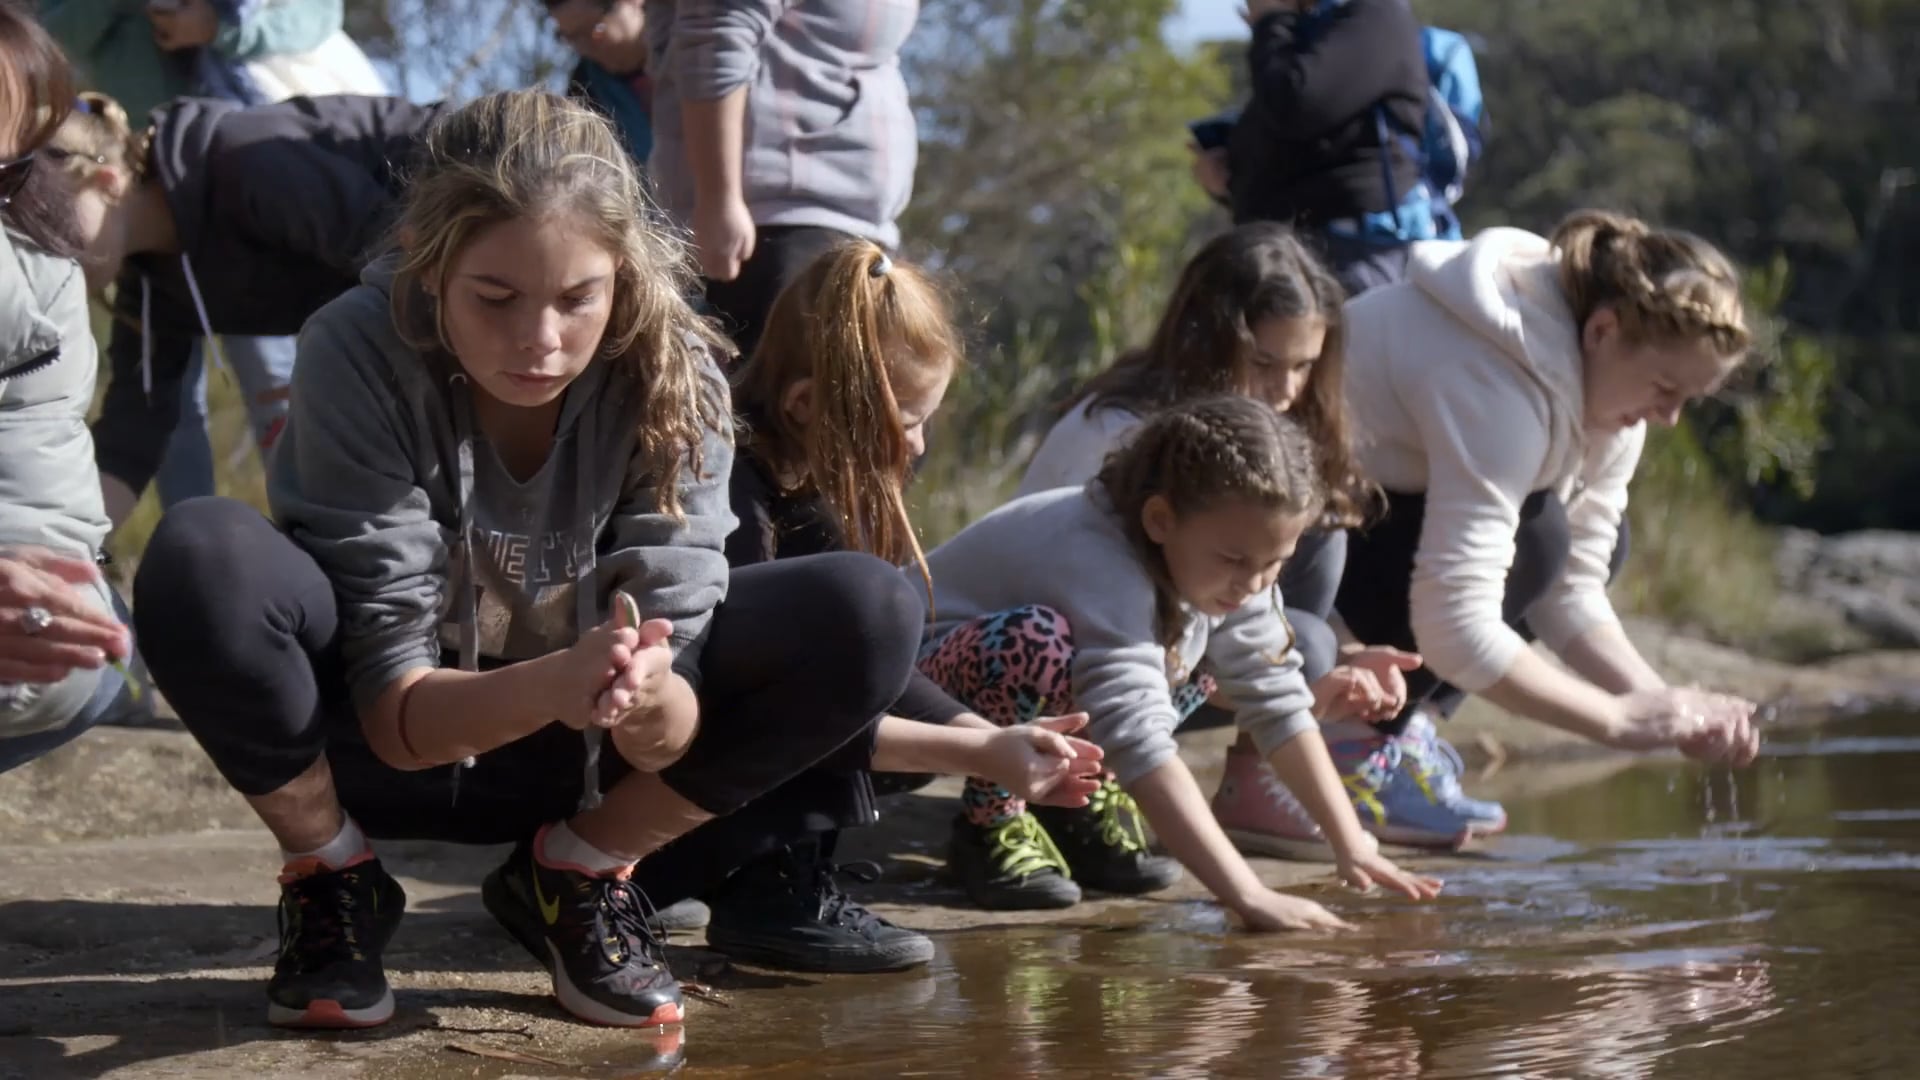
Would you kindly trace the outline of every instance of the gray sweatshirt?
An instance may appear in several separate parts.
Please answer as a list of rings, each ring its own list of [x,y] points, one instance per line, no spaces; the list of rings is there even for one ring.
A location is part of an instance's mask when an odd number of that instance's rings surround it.
[[[90,560],[97,554],[108,530],[86,417],[92,400],[98,366],[83,277],[77,263],[45,254],[13,232],[0,233],[0,550],[18,545],[40,547]],[[101,671],[78,669],[56,684],[0,684],[0,739],[67,725],[89,701],[101,677]],[[80,590],[103,611],[113,611],[105,581]]]
[[[1156,643],[1154,587],[1097,485],[1046,491],[1015,500],[975,522],[927,556],[934,583],[935,637],[971,619],[1025,605],[1050,606],[1071,625],[1075,650],[1069,673],[1075,705],[1090,714],[1088,737],[1100,745],[1120,783],[1127,786],[1171,759],[1178,751],[1172,735],[1180,720],[1172,699],[1172,688],[1189,680],[1202,659],[1237,709],[1236,720],[1266,755],[1313,725],[1312,699],[1274,589],[1221,619],[1190,611],[1180,642],[1171,650]],[[1054,703],[1047,712],[1065,712],[1064,703]]]
[[[566,392],[554,450],[535,477],[517,483],[473,424],[468,385],[450,358],[424,357],[400,338],[390,309],[391,259],[368,266],[359,285],[318,311],[301,332],[289,421],[269,468],[268,498],[277,523],[314,558],[336,588],[346,675],[356,704],[363,708],[409,668],[439,666],[443,647],[457,651],[468,669],[481,657],[504,661],[528,659],[568,647],[582,630],[604,621],[615,588],[633,595],[645,617],[672,620],[676,670],[698,686],[698,645],[729,580],[722,545],[736,523],[727,500],[732,454],[730,430],[708,432],[701,473],[682,471],[680,494],[687,520],[678,523],[658,510],[648,478],[635,472],[636,421],[642,386],[613,362],[598,358]]]
[[[896,220],[909,201],[917,157],[917,129],[899,63],[899,51],[918,17],[918,0],[647,0],[645,9],[654,84],[654,144],[647,168],[659,203],[680,226],[691,225],[696,187],[687,161],[681,102],[715,100],[745,86],[748,94],[744,130],[743,195],[754,222],[760,226],[823,226],[891,247],[899,242]]]

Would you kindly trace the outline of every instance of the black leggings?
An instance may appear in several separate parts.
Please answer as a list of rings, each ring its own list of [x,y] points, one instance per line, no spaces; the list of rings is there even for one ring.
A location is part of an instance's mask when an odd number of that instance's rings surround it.
[[[1410,587],[1425,509],[1425,494],[1388,492],[1386,514],[1364,531],[1354,531],[1348,542],[1346,568],[1338,594],[1337,610],[1353,635],[1361,642],[1417,651],[1410,619]],[[1534,636],[1523,616],[1564,574],[1572,539],[1565,505],[1553,491],[1534,492],[1522,503],[1514,561],[1508,572],[1502,608],[1502,619],[1530,642]],[[1392,723],[1378,725],[1384,731],[1395,735],[1405,728],[1411,711],[1421,705],[1445,718],[1457,710],[1467,694],[1424,667],[1408,674],[1409,705]],[[1608,576],[1617,576],[1629,553],[1629,533],[1623,518]]]
[[[581,734],[556,723],[478,757],[475,767],[401,771],[380,762],[367,747],[347,695],[339,655],[338,627],[331,585],[311,557],[256,512],[232,500],[197,498],[166,514],[147,549],[134,585],[136,626],[156,635],[146,659],[158,687],[230,783],[245,796],[275,791],[326,754],[344,807],[370,835],[483,844],[519,840],[542,824],[571,817],[579,800],[585,749]],[[868,556],[840,552],[734,570],[726,600],[714,613],[701,656],[701,729],[684,757],[660,774],[673,791],[711,813],[728,814],[818,764],[843,773],[867,767],[874,721],[899,696],[911,671],[926,610],[917,590],[897,569]],[[611,750],[602,756],[601,783],[606,787],[630,770]]]

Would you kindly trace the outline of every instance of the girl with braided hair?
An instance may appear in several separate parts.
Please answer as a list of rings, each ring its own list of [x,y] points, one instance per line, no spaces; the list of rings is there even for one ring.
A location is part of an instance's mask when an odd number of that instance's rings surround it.
[[[1386,513],[1352,538],[1336,610],[1361,640],[1418,650],[1426,665],[1408,676],[1411,703],[1392,723],[1329,737],[1363,818],[1381,839],[1447,844],[1496,822],[1459,808],[1476,805],[1405,765],[1434,736],[1431,718],[1447,716],[1472,692],[1513,712],[1624,750],[1678,749],[1693,758],[1745,765],[1758,753],[1751,701],[1668,686],[1627,639],[1606,592],[1626,553],[1624,510],[1649,423],[1673,425],[1687,401],[1715,392],[1742,363],[1751,344],[1736,270],[1726,257],[1700,237],[1589,209],[1569,216],[1548,239],[1510,227],[1488,230],[1469,242],[1416,248],[1407,280],[1355,298],[1347,307],[1348,402],[1356,421],[1361,465],[1388,492]],[[1527,646],[1535,634],[1567,665],[1562,671]]]
[[[1263,886],[1215,818],[1173,741],[1183,716],[1214,695],[1234,704],[1234,719],[1327,837],[1343,880],[1364,889],[1376,882],[1419,900],[1435,895],[1439,882],[1404,872],[1381,856],[1352,811],[1320,735],[1315,703],[1277,588],[1280,567],[1322,512],[1327,493],[1311,439],[1297,422],[1248,397],[1233,394],[1200,397],[1156,413],[1106,462],[1093,483],[1029,494],[987,515],[926,556],[934,585],[933,620],[919,670],[979,714],[1004,725],[1074,708],[1089,714],[1088,737],[1101,746],[1114,786],[1096,793],[1088,818],[1037,819],[1005,790],[971,779],[953,829],[951,863],[976,903],[993,908],[1067,906],[1080,899],[1077,883],[1040,866],[994,860],[1002,847],[1112,844],[1104,835],[1131,827],[1138,849],[1146,847],[1140,824],[1108,811],[1117,804],[1136,806],[1172,856],[1256,930],[1345,926],[1319,905]],[[1119,882],[1087,881],[1108,892]]]
[[[1304,535],[1282,571],[1280,586],[1308,680],[1330,721],[1391,719],[1407,701],[1403,672],[1420,666],[1417,654],[1340,638],[1331,615],[1345,566],[1347,531],[1376,511],[1380,492],[1360,469],[1353,448],[1343,386],[1344,303],[1348,292],[1296,231],[1276,222],[1253,222],[1225,231],[1204,244],[1183,269],[1152,336],[1080,387],[1037,449],[1018,490],[1021,495],[1056,487],[1082,485],[1097,474],[1108,456],[1155,410],[1214,393],[1235,392],[1291,416],[1310,437],[1326,493],[1320,518]],[[1324,839],[1299,802],[1273,774],[1244,733],[1226,752],[1213,812],[1236,844],[1248,853],[1317,860],[1328,856]],[[1230,720],[1230,710],[1210,704],[1196,710],[1190,726]],[[1085,879],[1090,867],[1071,866],[1074,876]]]

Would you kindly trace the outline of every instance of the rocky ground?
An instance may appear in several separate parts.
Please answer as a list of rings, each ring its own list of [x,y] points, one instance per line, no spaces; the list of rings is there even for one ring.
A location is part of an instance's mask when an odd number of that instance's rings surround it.
[[[410,892],[410,915],[388,958],[402,1005],[393,1025],[376,1033],[325,1039],[290,1038],[264,1026],[260,987],[275,947],[271,842],[179,731],[108,729],[0,780],[0,1078],[280,1076],[330,1077],[618,1076],[644,1069],[679,1036],[597,1032],[565,1020],[545,994],[544,979],[482,912],[474,886],[503,852],[417,844],[383,845],[383,854]],[[818,978],[731,967],[693,938],[674,948],[675,971],[712,988],[690,1006],[688,1040],[726,1039],[742,1071],[781,1072],[820,1009],[907,1007],[929,975]],[[1094,901],[1060,915],[1009,915],[968,911],[937,869],[953,785],[892,803],[884,824],[852,839],[845,857],[881,860],[887,878],[861,892],[888,916],[946,939],[991,927],[1045,920],[1124,927],[1202,894],[1191,882],[1150,901]],[[1920,652],[1871,653],[1808,667],[1767,663],[1642,624],[1631,628],[1645,650],[1671,677],[1766,698],[1770,725],[1802,724],[1884,703],[1911,703],[1920,684]],[[1482,708],[1465,713],[1448,730],[1476,774],[1475,791],[1498,799],[1591,780],[1623,765],[1554,732]],[[1260,861],[1261,874],[1275,884],[1331,894],[1326,866]],[[1182,736],[1188,759],[1202,772],[1214,771],[1227,731]]]
[[[1920,648],[1920,534],[1883,531],[1866,531],[1827,537],[1803,530],[1785,530],[1780,534],[1775,563],[1782,595],[1793,597],[1800,609],[1842,627],[1857,640],[1879,647],[1903,649]]]

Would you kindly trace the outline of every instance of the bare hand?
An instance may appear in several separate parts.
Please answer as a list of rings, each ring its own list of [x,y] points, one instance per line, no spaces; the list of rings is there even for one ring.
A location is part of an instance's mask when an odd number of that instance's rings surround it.
[[[1335,668],[1312,683],[1310,688],[1314,697],[1313,713],[1319,720],[1328,721],[1357,717],[1369,721],[1394,715],[1387,708],[1390,699],[1372,672],[1343,664]]]
[[[752,257],[756,246],[756,227],[745,203],[738,199],[717,202],[703,201],[695,207],[692,225],[699,263],[703,276],[710,280],[725,282],[737,279],[744,263]]]
[[[56,683],[76,669],[96,670],[111,660],[125,660],[131,651],[127,631],[112,614],[96,607],[80,589],[98,581],[98,570],[91,561],[29,546],[0,553],[0,683]],[[29,610],[42,609],[52,620],[36,632],[30,632]]]
[[[1259,931],[1353,930],[1353,925],[1341,919],[1319,904],[1304,898],[1264,889],[1236,908],[1249,929]]]
[[[1098,745],[1070,735],[1086,726],[1089,718],[1085,712],[1056,717],[1043,717],[1028,723],[1000,729],[991,735],[980,774],[1029,802],[1066,807],[1086,806],[1089,796],[1101,786],[1103,775],[1103,752]]]
[[[1414,900],[1429,900],[1437,896],[1443,885],[1439,879],[1410,873],[1401,869],[1378,852],[1377,845],[1369,845],[1365,848],[1338,857],[1337,873],[1345,883],[1364,892],[1378,885],[1402,894]]]
[[[1617,748],[1640,751],[1676,748],[1690,758],[1744,767],[1756,758],[1761,737],[1753,723],[1754,703],[1734,696],[1691,688],[1664,688],[1630,693],[1621,699],[1628,723],[1610,741]]]
[[[218,15],[208,0],[180,0],[178,6],[171,9],[149,8],[147,13],[152,26],[154,41],[164,51],[175,51],[206,46],[213,42],[219,30]]]
[[[1346,665],[1371,673],[1387,700],[1384,711],[1371,719],[1387,719],[1398,715],[1405,707],[1409,695],[1405,674],[1419,669],[1424,661],[1420,655],[1388,646],[1363,646],[1347,652],[1343,658]]]
[[[1226,199],[1230,197],[1228,151],[1224,146],[1208,150],[1201,149],[1198,144],[1189,142],[1188,146],[1192,154],[1191,168],[1194,179],[1205,192],[1217,199]]]

